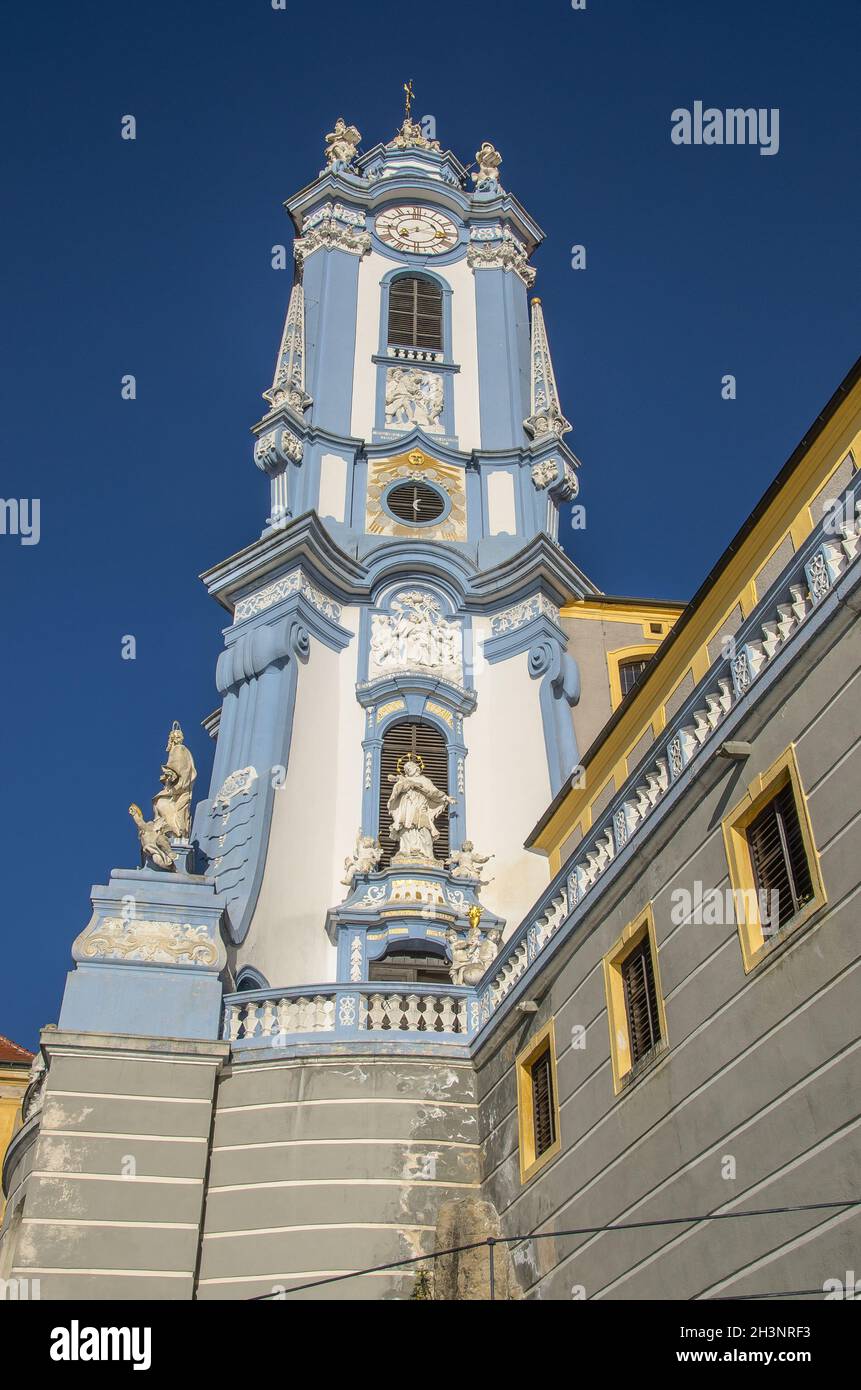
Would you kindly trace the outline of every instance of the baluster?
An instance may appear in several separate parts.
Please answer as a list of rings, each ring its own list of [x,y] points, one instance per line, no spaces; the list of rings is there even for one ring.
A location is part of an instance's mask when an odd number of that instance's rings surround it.
[[[420,1004],[419,996],[415,994],[406,995],[405,1024],[407,1030],[414,1031],[423,1030],[426,1026],[424,1018],[419,1006]]]
[[[445,1033],[451,1033],[456,1031],[455,1024],[455,1010],[456,1004],[454,998],[450,996],[443,996],[439,1001],[440,1008],[439,1017],[439,1030]]]
[[[275,1012],[271,1000],[263,1001],[261,1019],[261,1034],[265,1037],[271,1036],[273,1029],[273,1025],[275,1018]]]
[[[258,1024],[257,1011],[258,1007],[256,1001],[250,1001],[246,1006],[246,1014],[244,1022],[244,1037],[249,1038],[255,1036]]]
[[[403,1028],[405,1025],[403,1018],[404,1009],[402,996],[398,995],[390,995],[384,1001],[384,1006],[388,1028],[396,1030]]]
[[[384,1000],[383,996],[379,993],[370,995],[368,1007],[368,1016],[369,1028],[373,1030],[379,1030],[385,1027],[386,1021],[386,1016]]]
[[[228,1036],[230,1041],[235,1041],[240,1038],[242,1031],[242,1013],[241,1008],[234,1004],[229,1007],[228,1028]]]

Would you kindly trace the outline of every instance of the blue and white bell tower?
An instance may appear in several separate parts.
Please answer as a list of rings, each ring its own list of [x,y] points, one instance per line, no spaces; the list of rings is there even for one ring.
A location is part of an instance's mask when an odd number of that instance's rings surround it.
[[[548,864],[522,847],[529,830],[578,762],[572,708],[579,699],[579,675],[560,616],[560,607],[597,592],[557,543],[560,507],[578,493],[578,461],[568,446],[540,300],[528,298],[536,275],[530,261],[543,233],[499,180],[500,156],[486,141],[473,174],[411,120],[409,112],[395,139],[359,154],[360,132],[340,119],[326,141],[326,168],[286,204],[295,228],[295,277],[264,415],[254,426],[254,461],[271,482],[260,538],[204,574],[205,583],[230,616],[216,674],[221,709],[206,722],[216,744],[211,788],[195,812],[191,852],[169,876],[152,867],[115,872],[95,914],[118,913],[133,875],[136,899],[156,921],[190,895],[215,941],[203,1000],[213,999],[216,974],[228,992],[396,977],[408,958],[414,978],[469,984],[491,963],[504,932],[513,930],[549,880]],[[70,980],[63,1023],[92,1020],[94,956]],[[203,1024],[184,1017],[178,993],[175,1032],[200,1036]]]
[[[359,132],[340,120],[327,140],[327,168],[286,205],[295,227],[295,279],[264,417],[255,425],[254,461],[271,479],[270,507],[261,539],[206,574],[206,583],[233,616],[217,675],[222,702],[211,798],[199,808],[195,829],[226,906],[237,978],[287,985],[365,975],[400,942],[450,954],[471,907],[480,906],[482,932],[513,926],[547,881],[547,865],[522,849],[526,832],[578,761],[570,706],[579,698],[578,673],[559,621],[559,605],[595,591],[557,545],[559,507],[578,493],[578,461],[563,439],[571,427],[560,409],[541,304],[528,298],[536,273],[529,261],[543,233],[499,180],[500,155],[485,142],[471,182],[460,160],[427,138],[408,115],[394,140],[358,155]],[[387,746],[403,751],[410,737],[420,763],[451,801],[438,818],[434,863],[398,861],[386,810]],[[457,860],[464,845],[489,860],[491,881],[482,886],[471,858]]]

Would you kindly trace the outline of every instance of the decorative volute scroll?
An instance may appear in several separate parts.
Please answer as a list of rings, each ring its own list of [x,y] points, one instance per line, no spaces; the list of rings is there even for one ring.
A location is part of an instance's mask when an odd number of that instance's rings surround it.
[[[558,439],[573,428],[561,412],[555,376],[550,355],[549,346],[540,298],[532,299],[531,342],[531,403],[530,414],[524,422],[524,428],[531,437],[537,439],[547,435],[555,435]]]

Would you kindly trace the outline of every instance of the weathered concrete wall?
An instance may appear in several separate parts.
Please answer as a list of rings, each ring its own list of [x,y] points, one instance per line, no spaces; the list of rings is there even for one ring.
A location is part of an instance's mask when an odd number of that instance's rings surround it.
[[[411,1257],[433,1249],[438,1206],[446,1200],[479,1193],[478,1129],[472,1064],[429,1059],[357,1056],[333,1059],[240,1060],[228,1068],[219,1085],[205,1215],[199,1298],[244,1299],[326,1276]],[[299,1294],[294,1297],[346,1299],[409,1298],[417,1266],[400,1271],[359,1277]]]
[[[0,1250],[13,1278],[40,1278],[42,1299],[190,1299],[194,1288],[216,1071],[229,1050],[226,1044],[53,1032],[45,1045],[50,1061],[36,1142],[23,1147],[11,1173],[9,1201],[4,1225],[14,1236],[14,1249]]]
[[[861,636],[855,614],[844,608],[749,713],[735,737],[753,741],[753,754],[744,764],[715,758],[694,780],[672,812],[645,836],[639,855],[601,896],[575,936],[557,952],[530,995],[540,1003],[537,1015],[511,1014],[476,1058],[485,1179],[483,1193],[497,1205],[508,1234],[855,1198],[861,1177],[861,1133],[858,1117],[861,993],[858,874],[861,857],[861,745],[857,712],[861,698]],[[643,1299],[810,1289],[857,1266],[861,1218],[856,1212],[822,1211],[528,1242],[514,1253],[531,1297],[569,1300],[581,1285],[587,1297]],[[746,976],[735,922],[719,926],[672,924],[670,894],[675,887],[730,887],[720,822],[755,775],[768,767],[794,741],[828,899],[826,909],[784,940]],[[630,1085],[614,1096],[602,958],[650,901],[653,907],[668,1030],[668,1050]],[[562,1152],[522,1187],[519,1174],[514,1056],[551,1018],[555,1018]],[[586,1049],[571,1046],[574,1025],[586,1027]],[[726,1156],[736,1159],[735,1179],[721,1176]]]

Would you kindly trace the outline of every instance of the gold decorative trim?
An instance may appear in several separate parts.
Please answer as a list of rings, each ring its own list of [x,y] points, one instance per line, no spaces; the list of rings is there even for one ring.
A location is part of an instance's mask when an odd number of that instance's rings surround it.
[[[467,541],[465,474],[463,470],[440,462],[418,448],[385,460],[377,461],[369,465],[365,529],[368,533],[401,537],[412,537],[419,535],[425,538],[456,541]],[[447,495],[451,502],[451,511],[440,524],[417,527],[399,521],[388,513],[382,505],[382,498],[393,482],[419,478],[435,485]]]

